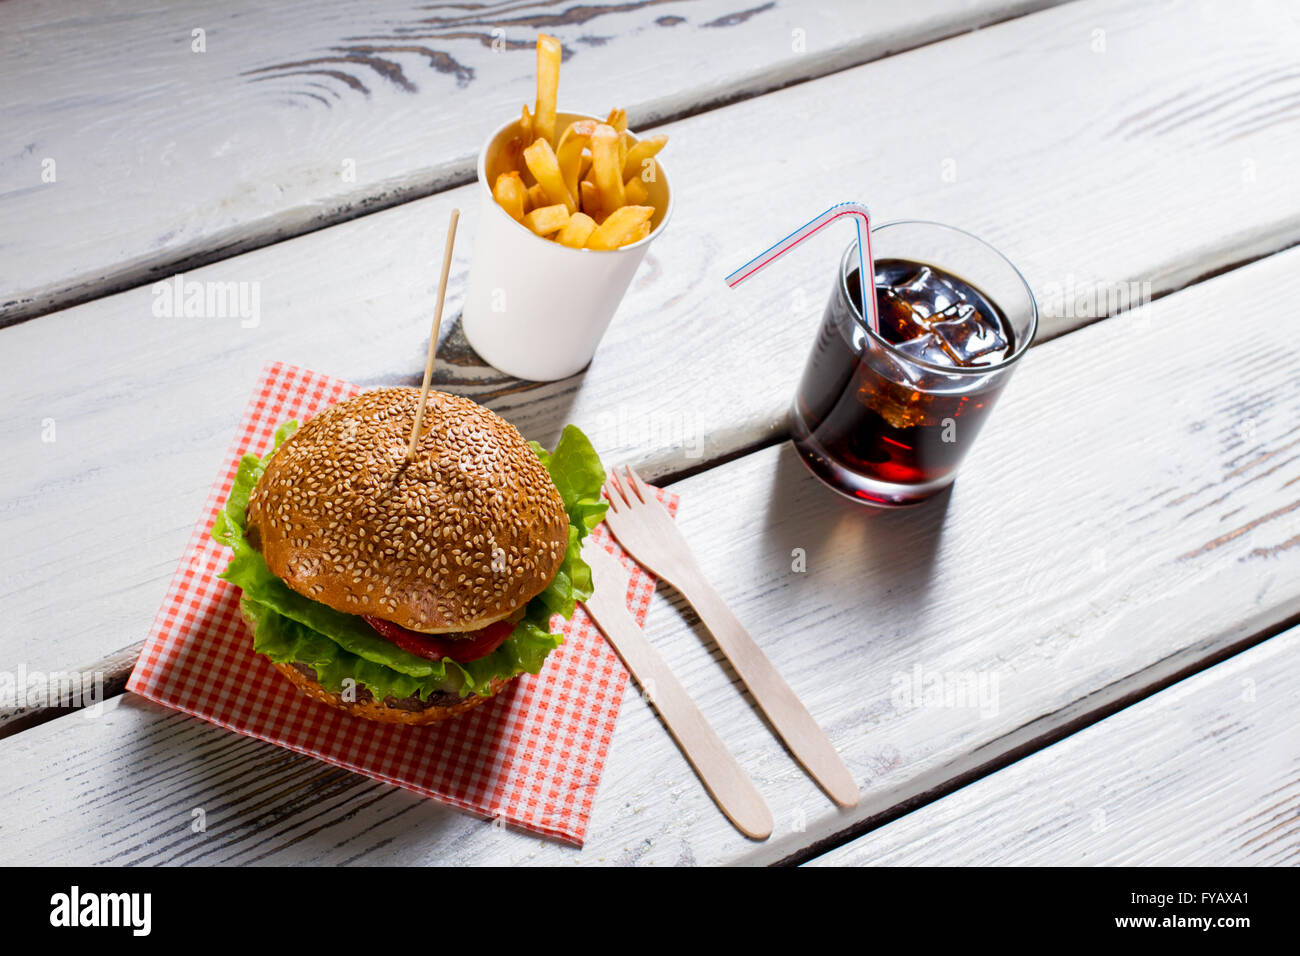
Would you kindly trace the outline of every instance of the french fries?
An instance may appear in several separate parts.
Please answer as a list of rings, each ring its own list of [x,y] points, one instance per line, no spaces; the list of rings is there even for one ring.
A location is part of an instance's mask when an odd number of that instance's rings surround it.
[[[619,144],[620,134],[611,126],[602,124],[597,126],[591,137],[592,171],[602,209],[609,213],[618,209],[626,204],[622,173],[622,168],[619,164]]]
[[[590,141],[590,136],[596,127],[596,123],[589,121],[579,121],[569,125],[562,135],[556,151],[557,159],[565,186],[569,193],[575,200],[579,198],[578,184],[584,172],[584,154],[587,161],[586,165],[589,169],[590,155],[587,151]]]
[[[583,248],[590,236],[597,228],[597,224],[593,218],[586,214],[580,212],[573,215],[566,224],[559,232],[556,239],[560,244],[572,248]]]
[[[544,190],[540,184],[535,184],[527,189],[527,207],[529,211],[549,204],[549,200]]]
[[[557,95],[563,48],[556,38],[543,34],[537,40],[537,89],[532,111],[524,104],[515,133],[492,165],[494,199],[508,215],[539,236],[573,249],[610,250],[641,240],[653,231],[658,211],[655,204],[657,172],[656,157],[668,141],[666,136],[653,136],[637,142],[627,131],[627,113],[619,107],[610,111],[603,123],[597,119],[578,119],[557,130]]]
[[[630,147],[627,152],[623,169],[623,176],[625,180],[634,177],[644,178],[644,174],[653,168],[655,164],[646,162],[654,157],[667,143],[667,136],[649,137]],[[649,181],[653,181],[653,177]]]
[[[560,67],[562,56],[562,46],[556,38],[543,34],[537,40],[537,96],[534,113],[535,135],[547,141],[549,145],[554,145],[557,97]]]
[[[602,220],[605,216],[601,211],[599,197],[595,184],[588,180],[583,180],[580,184],[580,191],[582,210],[598,220]]]
[[[564,179],[556,155],[547,139],[539,136],[533,143],[524,149],[523,154],[526,165],[551,203],[563,205],[570,214],[576,211],[576,203]]]
[[[564,228],[571,218],[569,212],[562,203],[537,208],[525,215],[523,222],[531,231],[540,236],[547,236]]]
[[[655,210],[649,206],[623,206],[609,214],[603,223],[592,232],[586,243],[586,249],[611,250],[637,240],[632,237],[638,234],[642,225],[647,226],[646,232],[641,235],[648,234],[648,223]]]
[[[639,177],[633,177],[628,179],[624,185],[625,198],[628,205],[641,206],[649,204],[649,194],[645,184]]]
[[[527,199],[527,191],[522,182],[520,174],[513,171],[509,173],[503,173],[498,176],[493,191],[494,197],[499,205],[513,218],[519,222],[523,221]]]

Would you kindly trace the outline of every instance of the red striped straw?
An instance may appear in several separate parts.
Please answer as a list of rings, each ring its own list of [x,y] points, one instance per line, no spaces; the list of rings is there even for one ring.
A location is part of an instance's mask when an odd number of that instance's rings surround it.
[[[831,223],[845,216],[853,217],[857,228],[860,290],[865,317],[871,329],[878,333],[879,329],[874,288],[874,262],[870,246],[870,220],[868,208],[860,203],[844,202],[833,206],[766,250],[726,277],[726,283],[733,288],[752,276],[797,245]]]

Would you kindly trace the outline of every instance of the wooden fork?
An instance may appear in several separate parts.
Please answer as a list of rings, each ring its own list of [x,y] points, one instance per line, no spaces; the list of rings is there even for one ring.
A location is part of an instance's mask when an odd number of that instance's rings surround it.
[[[625,550],[656,575],[674,585],[692,605],[781,738],[812,777],[837,804],[848,807],[857,804],[859,794],[856,782],[821,728],[704,575],[678,527],[652,491],[630,467],[624,465],[621,481],[617,468],[603,487],[611,506],[604,520]]]

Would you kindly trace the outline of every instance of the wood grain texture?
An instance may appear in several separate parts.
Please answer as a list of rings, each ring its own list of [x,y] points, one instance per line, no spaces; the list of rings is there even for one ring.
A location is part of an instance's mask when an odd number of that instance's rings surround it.
[[[767,237],[782,235],[793,219],[868,188],[881,218],[910,215],[943,219],[993,239],[1026,273],[1046,306],[1053,286],[1106,289],[1146,281],[1156,295],[1223,264],[1300,238],[1300,182],[1289,166],[1300,128],[1283,116],[1224,146],[1192,110],[1176,135],[1141,131],[1140,119],[1180,95],[1202,99],[1246,70],[1272,71],[1292,53],[1286,32],[1263,16],[1215,33],[1214,7],[1091,2],[1060,7],[670,125],[678,209],[666,235],[655,245],[589,370],[569,380],[537,387],[484,369],[453,329],[439,350],[438,384],[482,400],[548,447],[567,421],[583,427],[607,462],[629,461],[650,480],[777,440],[829,286],[829,265],[847,235],[793,254],[734,293],[720,279]],[[478,208],[466,187],[196,270],[192,280],[258,283],[261,322],[247,329],[235,318],[156,318],[148,286],[1,330],[0,516],[17,547],[0,551],[0,590],[12,625],[0,631],[0,666],[83,667],[144,637],[263,363],[282,359],[367,385],[420,381],[443,226],[451,206]],[[770,136],[739,177],[718,166],[717,155],[790,114],[804,118],[800,138]],[[449,318],[459,307],[472,236],[465,234],[453,270]],[[1088,320],[1062,302],[1043,322],[1048,336]],[[863,129],[846,128],[837,105],[856,100],[871,106]],[[942,130],[914,107],[921,96],[946,108]],[[1255,182],[1233,184],[1243,155],[1255,156]],[[1093,53],[1089,37],[1098,24],[1106,24],[1107,52]],[[941,181],[940,161],[957,156],[958,181]],[[1061,85],[1024,82],[1024,75],[1051,75]],[[1184,345],[1173,341],[1159,345],[1162,356]],[[1252,112],[1249,99],[1230,108]]]
[[[768,801],[778,824],[771,840],[755,848],[719,813],[648,706],[632,692],[618,723],[584,851],[497,829],[420,799],[172,714],[127,695],[94,720],[71,714],[0,742],[3,852],[19,859],[77,862],[478,863],[757,863],[775,861],[1017,753],[1300,614],[1300,393],[1300,318],[1290,313],[1240,312],[1239,305],[1263,288],[1285,301],[1300,292],[1300,249],[1274,256],[1164,298],[1145,313],[1111,318],[1034,349],[1013,380],[950,493],[908,512],[875,512],[838,498],[810,477],[786,444],[764,449],[677,483],[679,523],[705,571],[832,739],[864,791],[854,811],[838,811],[779,745],[695,621],[658,591],[647,620],[647,633]],[[1224,348],[1225,314],[1237,315],[1249,349]],[[207,832],[189,830],[194,808],[207,811]]]
[[[816,859],[814,866],[907,865],[1000,865],[1231,866],[1296,865],[1300,860],[1300,775],[1295,688],[1300,681],[1300,629],[1293,629],[1161,692],[1031,756]]]
[[[81,301],[418,196],[473,178],[473,158],[488,133],[533,98],[536,34],[546,30],[562,39],[566,56],[560,101],[603,114],[615,105],[627,107],[634,127],[806,79],[1049,5],[1053,0],[933,0],[868,7],[846,0],[814,4],[736,0],[626,0],[592,5],[543,0],[481,4],[437,2],[263,4],[244,0],[215,4],[192,0],[156,6],[129,2],[113,8],[87,1],[55,5],[17,1],[0,4],[0,108],[0,324]]]

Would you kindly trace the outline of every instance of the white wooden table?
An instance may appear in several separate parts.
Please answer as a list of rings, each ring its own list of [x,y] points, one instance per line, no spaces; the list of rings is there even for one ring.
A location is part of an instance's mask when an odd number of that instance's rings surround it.
[[[905,4],[671,2],[605,7],[522,2],[488,14],[463,5],[388,3],[101,5],[0,4],[0,505],[5,545],[0,551],[0,671],[103,670],[113,694],[101,712],[10,708],[0,715],[0,853],[7,863],[524,863],[531,864],[1300,862],[1300,318],[1299,15],[1291,3],[936,0]],[[366,385],[418,381],[446,212],[465,209],[447,314],[457,314],[476,220],[472,157],[486,132],[530,97],[538,28],[565,42],[562,106],[627,106],[632,127],[666,131],[677,205],[588,371],[556,384],[517,382],[483,364],[448,322],[436,381],[485,403],[545,444],[574,421],[610,462],[630,461],[681,496],[680,524],[710,576],[832,738],[863,789],[859,807],[837,811],[774,738],[690,611],[661,586],[646,629],[770,802],[778,827],[768,842],[747,841],[726,822],[635,687],[625,700],[583,850],[502,828],[408,793],[219,729],[120,692],[262,363],[277,358]],[[936,218],[986,237],[1023,269],[1044,310],[1041,330],[951,493],[907,513],[870,512],[835,497],[805,472],[784,436],[784,415],[830,285],[837,242],[807,247],[734,293],[720,277],[804,218],[846,197],[869,200],[877,219]],[[150,283],[180,271],[197,280],[259,282],[260,322],[155,318]],[[906,691],[970,680],[989,691],[974,706]],[[208,809],[206,833],[188,827],[197,806]]]

